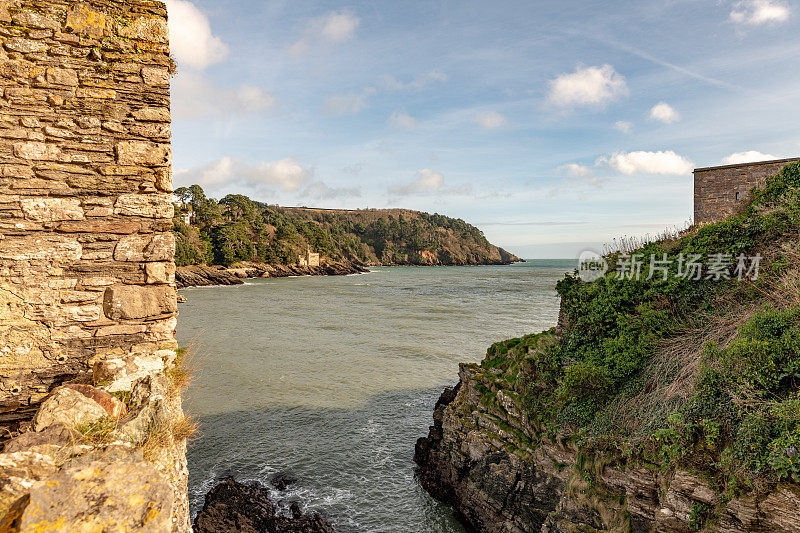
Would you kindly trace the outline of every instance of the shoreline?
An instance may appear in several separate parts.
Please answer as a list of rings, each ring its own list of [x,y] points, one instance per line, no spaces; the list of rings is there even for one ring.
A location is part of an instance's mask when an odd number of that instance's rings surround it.
[[[175,275],[176,288],[181,289],[195,287],[222,286],[229,286],[242,285],[247,279],[325,276],[342,276],[366,273],[370,271],[363,266],[352,263],[331,262],[317,267],[313,267],[294,265],[276,265],[257,263],[240,263],[230,267],[225,267],[217,265],[194,265],[177,267]]]
[[[296,265],[278,265],[258,263],[241,263],[228,267],[217,265],[198,265],[180,266],[176,268],[175,280],[177,290],[195,287],[228,286],[242,285],[247,280],[267,278],[307,277],[328,276],[345,276],[369,273],[371,268],[422,267],[469,267],[492,266],[509,266],[515,263],[523,263],[527,261],[521,260],[507,263],[494,263],[455,265],[433,264],[382,264],[378,265],[337,262],[326,263],[318,267],[312,267]]]

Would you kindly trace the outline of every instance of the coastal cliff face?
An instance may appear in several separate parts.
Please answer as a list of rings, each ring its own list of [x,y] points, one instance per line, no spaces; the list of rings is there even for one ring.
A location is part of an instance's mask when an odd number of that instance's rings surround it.
[[[481,365],[462,365],[458,388],[443,394],[429,435],[418,442],[416,455],[422,484],[437,497],[453,503],[460,517],[475,531],[565,532],[570,531],[748,532],[800,530],[800,334],[800,261],[799,248],[800,164],[794,162],[769,179],[734,216],[628,250],[606,255],[610,272],[588,282],[570,273],[555,286],[562,300],[557,329],[493,344]],[[689,252],[700,258],[754,256],[762,267],[757,277],[736,276],[733,262],[720,278],[681,276],[681,260]],[[652,262],[643,264],[641,275],[621,275],[627,257],[661,258],[669,267],[657,277]]]
[[[490,533],[513,532],[537,533],[615,531],[687,533],[693,531],[752,532],[800,531],[800,486],[782,483],[772,489],[727,501],[721,514],[712,521],[708,519],[712,510],[723,504],[717,489],[703,475],[680,469],[663,469],[657,464],[649,464],[598,452],[587,454],[571,439],[544,436],[532,426],[520,400],[521,391],[513,385],[514,377],[492,366],[490,357],[481,365],[461,364],[457,387],[445,390],[435,408],[433,425],[428,436],[418,440],[415,454],[421,484],[435,498],[452,504],[458,517],[470,531]]]
[[[155,0],[1,0],[0,5],[0,447],[0,531],[189,531],[185,442],[194,425],[183,416],[180,392],[186,380],[174,336],[177,319],[174,255],[169,96],[170,69],[166,5]]]

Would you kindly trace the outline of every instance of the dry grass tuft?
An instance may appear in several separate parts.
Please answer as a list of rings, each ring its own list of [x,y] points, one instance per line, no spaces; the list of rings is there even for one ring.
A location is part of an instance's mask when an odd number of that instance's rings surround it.
[[[113,439],[113,434],[118,428],[119,420],[108,417],[104,417],[97,421],[80,425],[76,429],[85,437],[85,444],[89,444],[95,446],[99,446],[110,443]]]
[[[177,441],[184,441],[189,440],[195,436],[196,436],[199,429],[199,423],[195,420],[193,418],[185,416],[174,422],[171,426],[172,437]]]
[[[198,350],[194,344],[186,348],[181,348],[177,350],[177,356],[171,368],[167,370],[166,375],[169,379],[171,384],[170,389],[170,394],[175,395],[180,394],[192,384],[193,376],[197,371],[199,363],[198,356]]]
[[[689,233],[693,228],[691,219],[682,224],[666,228],[659,233],[654,235],[647,234],[639,237],[633,236],[624,236],[617,238],[603,245],[603,255],[607,256],[615,254],[629,254],[653,242],[660,242],[668,248],[673,243],[677,243],[679,239]]]
[[[705,346],[711,342],[724,349],[737,337],[739,329],[767,305],[777,309],[786,309],[800,305],[800,252],[796,241],[789,245],[761,251],[764,258],[762,266],[778,262],[783,266],[779,276],[765,271],[759,282],[742,281],[733,291],[722,295],[709,307],[725,312],[685,317],[686,327],[684,332],[663,341],[640,378],[627,394],[621,394],[604,409],[601,417],[605,425],[613,429],[614,433],[628,436],[633,445],[649,435],[653,421],[661,420],[692,398],[704,358]],[[730,391],[734,401],[739,407],[755,408],[770,402],[754,391],[740,385],[737,390]]]
[[[160,424],[156,423],[151,426],[144,441],[141,446],[144,456],[147,460],[152,460],[157,457],[160,451],[170,446],[175,442],[181,442],[189,440],[198,433],[199,425],[196,421],[189,417],[184,416],[179,419],[166,424],[162,423]]]

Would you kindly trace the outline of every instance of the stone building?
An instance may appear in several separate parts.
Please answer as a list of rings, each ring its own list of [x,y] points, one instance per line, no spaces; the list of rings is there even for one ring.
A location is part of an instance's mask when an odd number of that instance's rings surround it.
[[[316,267],[320,267],[320,254],[312,252],[310,248],[307,251],[305,256],[301,256],[298,261],[299,266]]]
[[[749,199],[752,189],[763,186],[767,178],[775,175],[786,165],[800,159],[794,158],[769,161],[747,163],[701,168],[694,170],[694,223],[707,223],[722,219],[735,212],[737,208]]]

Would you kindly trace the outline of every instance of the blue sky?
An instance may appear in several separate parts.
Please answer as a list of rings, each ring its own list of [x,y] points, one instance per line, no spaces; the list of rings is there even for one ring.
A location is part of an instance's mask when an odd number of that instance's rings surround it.
[[[404,207],[459,217],[480,227],[491,241],[525,257],[575,257],[582,250],[624,235],[642,235],[685,223],[692,215],[692,167],[800,154],[800,46],[797,2],[786,0],[661,0],[657,2],[511,1],[330,1],[168,0],[173,54],[180,68],[173,81],[173,136],[176,186],[200,183],[212,197],[238,192],[269,203],[340,208]]]

